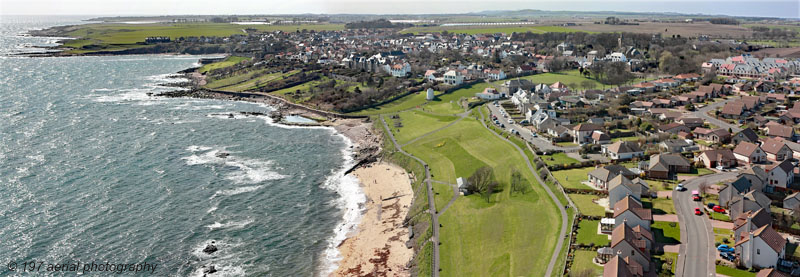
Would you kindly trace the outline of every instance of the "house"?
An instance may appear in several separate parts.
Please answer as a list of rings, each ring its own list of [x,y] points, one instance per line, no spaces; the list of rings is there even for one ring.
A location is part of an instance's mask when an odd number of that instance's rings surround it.
[[[795,192],[795,193],[788,195],[783,201],[783,208],[791,210],[795,210],[800,204],[800,192]]]
[[[719,128],[711,130],[706,128],[699,127],[694,129],[692,133],[693,133],[696,138],[710,142],[717,143],[726,143],[730,140],[731,134],[726,130],[722,128]]]
[[[494,80],[501,80],[506,78],[506,74],[501,70],[493,69],[495,70],[488,70],[487,75],[488,78]]]
[[[771,225],[772,219],[769,213],[767,213],[764,209],[760,209],[755,211],[750,211],[743,213],[739,214],[734,220],[734,225],[733,229],[734,233],[734,240],[742,238],[742,234],[747,234],[752,231],[754,231],[764,226]]]
[[[571,130],[563,126],[559,125],[555,125],[547,128],[547,132],[550,136],[563,139],[567,138],[571,136],[572,132]]]
[[[588,173],[589,182],[596,187],[603,190],[608,190],[608,184],[611,180],[619,175],[625,176],[627,178],[632,179],[636,178],[637,175],[625,167],[620,165],[609,165],[602,167],[600,167]]]
[[[488,100],[496,100],[500,99],[504,96],[495,89],[490,87],[488,87],[483,90],[483,92],[477,93],[474,95],[478,98]]]
[[[759,138],[757,134],[753,130],[749,128],[746,128],[736,133],[732,136],[732,143],[734,144],[738,144],[743,141],[749,142],[752,143],[757,143]]]
[[[449,70],[443,75],[445,83],[451,85],[459,85],[463,83],[464,77],[460,71],[453,70]]]
[[[596,131],[601,131],[602,127],[598,125],[592,124],[578,124],[572,128],[572,135],[574,139],[574,143],[578,144],[582,144],[591,143],[592,141],[591,135]]]
[[[660,143],[659,146],[662,150],[671,153],[679,153],[699,150],[698,146],[695,146],[693,141],[688,139],[669,139]]]
[[[768,175],[766,171],[762,167],[756,166],[752,166],[741,173],[740,172],[739,177],[743,177],[749,180],[752,185],[752,190],[757,190],[762,191],[767,184]]]
[[[603,266],[603,277],[644,277],[643,267],[637,262],[629,257],[622,258],[621,256],[615,255]]]
[[[733,101],[726,103],[721,112],[722,117],[727,118],[738,119],[743,118],[744,115],[745,117],[744,110],[744,103],[741,102],[737,100],[738,101]]]
[[[675,122],[682,124],[690,129],[692,129],[703,126],[704,122],[704,120],[699,118],[693,117],[682,117],[678,119]]]
[[[717,149],[704,151],[697,157],[697,160],[703,163],[706,168],[715,168],[719,166],[726,168],[737,167],[737,159],[734,155],[732,150],[727,149]]]
[[[664,132],[674,134],[676,134],[683,131],[684,132],[689,132],[692,130],[691,129],[684,125],[680,123],[674,122],[662,125],[658,128],[660,132]]]
[[[612,160],[626,160],[631,159],[636,157],[638,158],[643,157],[644,153],[642,149],[639,147],[638,143],[630,141],[618,141],[614,143],[606,146],[603,146],[602,150],[604,154],[608,155]]]
[[[762,204],[770,202],[769,198],[759,191],[752,190],[744,195],[734,196],[728,204],[729,209],[728,209],[731,218],[737,218],[740,214],[748,212],[754,212],[760,209],[764,209],[765,212],[769,213],[769,204]]]
[[[767,136],[776,137],[780,137],[791,141],[792,140],[794,139],[795,135],[793,128],[789,126],[777,124],[773,125],[768,125],[766,128],[767,132]]]
[[[650,262],[650,249],[647,247],[649,239],[652,244],[652,233],[646,230],[639,228],[639,233],[626,224],[621,224],[613,230],[612,235],[611,247],[620,258],[629,258],[642,266],[643,271],[648,273]]]
[[[725,187],[719,191],[719,205],[725,207],[729,207],[730,201],[734,199],[734,197],[742,195],[752,190],[752,184],[746,177],[741,177],[731,182],[727,182]]]
[[[736,147],[733,151],[735,158],[745,164],[761,163],[766,162],[766,153],[756,144],[749,142],[745,141],[741,141]]]
[[[781,161],[792,158],[793,154],[791,150],[783,141],[775,139],[765,139],[761,145],[761,147],[766,154],[768,160],[775,161]]]
[[[739,260],[739,265],[748,268],[765,268],[777,266],[778,260],[785,258],[785,252],[786,240],[777,232],[769,226],[765,225],[756,230],[743,235],[743,238],[735,244],[735,252]]]
[[[604,133],[605,132],[598,131],[594,131],[591,136],[591,143],[594,144],[598,145],[607,144],[611,143],[611,137]]]
[[[785,191],[794,181],[794,166],[790,160],[783,160],[782,162],[770,165],[765,168],[768,176],[767,179],[767,184],[764,189],[764,190],[768,192],[772,192],[776,189],[780,191]]]
[[[621,225],[626,225],[632,228],[635,227],[641,227],[646,230],[650,231],[650,226],[652,219],[652,214],[650,209],[645,209],[639,201],[630,196],[626,196],[616,203],[613,207],[614,212],[615,228],[617,228]]]
[[[688,160],[681,155],[673,154],[659,154],[651,156],[648,168],[647,173],[651,178],[670,179],[674,177],[678,173],[687,173],[691,172],[691,166]]]

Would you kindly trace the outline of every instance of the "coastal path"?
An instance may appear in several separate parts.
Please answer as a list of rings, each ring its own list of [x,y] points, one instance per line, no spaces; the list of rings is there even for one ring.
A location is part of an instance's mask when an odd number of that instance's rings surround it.
[[[681,242],[679,251],[678,262],[676,269],[676,276],[714,276],[716,271],[715,265],[716,255],[716,250],[714,246],[714,235],[712,222],[705,214],[698,216],[694,214],[694,208],[702,208],[702,202],[696,202],[691,199],[691,190],[697,190],[700,183],[713,184],[735,178],[736,172],[724,172],[697,177],[684,182],[685,191],[680,192],[676,191],[673,194],[673,200],[680,225],[680,238]]]
[[[552,276],[552,272],[560,256],[565,237],[569,234],[569,230],[568,230],[570,222],[567,215],[565,207],[561,205],[559,200],[556,196],[545,183],[534,169],[528,157],[520,147],[489,128],[486,124],[484,115],[482,110],[479,106],[478,108],[481,118],[480,122],[485,128],[498,137],[512,145],[524,159],[528,168],[533,174],[539,183],[546,191],[548,195],[557,206],[561,215],[561,228],[559,237],[554,251],[547,268],[545,276]],[[492,106],[491,104],[486,106]],[[576,207],[573,204],[572,207]]]

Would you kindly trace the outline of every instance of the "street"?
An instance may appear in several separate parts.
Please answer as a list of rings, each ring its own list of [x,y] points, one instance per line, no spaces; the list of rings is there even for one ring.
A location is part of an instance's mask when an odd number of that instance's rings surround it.
[[[734,98],[730,98],[723,101],[716,102],[700,109],[699,109],[692,113],[697,117],[702,119],[711,124],[718,126],[719,128],[723,128],[727,129],[730,128],[734,133],[742,130],[739,127],[724,121],[720,120],[708,115],[707,113],[714,110],[719,107],[723,107],[727,103],[736,99]]]
[[[511,130],[515,130],[519,132],[521,137],[525,140],[530,142],[540,150],[544,151],[551,150],[558,150],[566,152],[572,152],[577,151],[578,147],[563,147],[556,145],[554,145],[548,140],[538,136],[533,138],[531,131],[521,126],[517,122],[514,124],[509,124],[508,118],[504,118],[500,112],[501,107],[495,107],[493,103],[488,103],[486,106],[488,107],[492,115],[495,115],[500,123],[504,124],[506,129]]]
[[[702,176],[689,180],[683,183],[686,190],[681,192],[675,191],[673,195],[674,204],[680,225],[681,234],[680,237],[681,243],[676,271],[676,276],[715,276],[715,271],[716,250],[714,246],[714,235],[712,225],[705,212],[700,216],[694,214],[694,209],[698,207],[702,209],[702,202],[696,202],[691,199],[691,194],[692,190],[698,190],[698,185],[704,182],[709,185],[735,178],[737,174],[736,172],[725,172]]]

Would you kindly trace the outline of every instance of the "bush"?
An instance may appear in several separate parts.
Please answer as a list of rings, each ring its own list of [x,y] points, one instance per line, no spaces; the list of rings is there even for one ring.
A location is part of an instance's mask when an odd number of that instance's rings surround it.
[[[676,227],[677,225],[678,224],[674,222],[670,222],[668,225],[671,227]]]
[[[722,244],[720,242],[715,242],[715,247],[718,247]]]

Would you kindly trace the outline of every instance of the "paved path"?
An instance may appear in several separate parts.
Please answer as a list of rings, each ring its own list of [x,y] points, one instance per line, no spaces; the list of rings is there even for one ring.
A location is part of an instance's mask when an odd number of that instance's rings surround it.
[[[561,205],[559,200],[545,183],[534,169],[528,157],[521,148],[507,139],[496,133],[487,126],[484,119],[485,119],[482,109],[478,107],[481,118],[480,122],[486,129],[499,138],[507,142],[515,148],[524,159],[528,168],[535,177],[540,185],[544,188],[549,196],[559,209],[561,216],[561,228],[556,246],[552,255],[546,271],[545,276],[551,276],[554,268],[560,256],[563,243],[565,238],[568,234],[568,230],[570,222],[566,212],[565,207]],[[491,107],[492,105],[486,105]]]
[[[711,219],[712,227],[716,228],[720,228],[724,229],[731,230],[734,228],[734,223],[732,222],[728,222],[717,220],[712,220]]]
[[[698,185],[703,182],[711,184],[726,180],[735,178],[736,172],[726,172],[702,176],[683,182],[687,190],[673,193],[673,200],[680,224],[680,239],[682,243],[680,247],[676,272],[678,276],[715,276],[715,263],[717,251],[713,246],[714,240],[714,235],[711,222],[706,215],[698,216],[694,214],[694,208],[702,208],[702,202],[691,201],[691,190],[698,190]]]
[[[429,212],[431,215],[431,221],[433,232],[430,242],[433,243],[433,251],[432,276],[437,277],[439,276],[440,261],[439,242],[439,227],[438,214],[436,210],[430,172],[428,165],[422,160],[404,151],[394,137],[383,116],[384,115],[380,115],[381,121],[387,131],[392,142],[396,149],[403,154],[418,161],[425,169],[425,181],[427,188],[429,207]]]
[[[705,120],[705,121],[717,126],[720,128],[724,128],[726,129],[730,128],[734,133],[742,130],[738,126],[731,124],[722,120],[717,119],[707,114],[710,111],[714,111],[717,107],[722,107],[728,102],[733,101],[737,98],[732,97],[731,98],[713,103],[707,106],[697,110],[693,113],[695,116]]]
[[[678,222],[678,216],[674,214],[667,214],[663,215],[653,215],[653,220],[655,221],[674,222]]]

